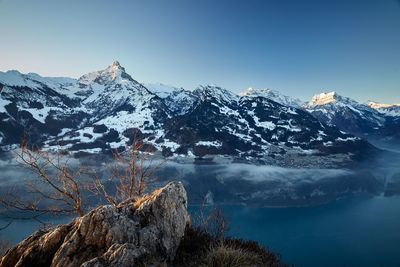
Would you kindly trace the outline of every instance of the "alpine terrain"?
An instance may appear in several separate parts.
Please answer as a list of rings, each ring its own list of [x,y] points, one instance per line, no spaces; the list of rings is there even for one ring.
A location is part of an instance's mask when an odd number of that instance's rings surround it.
[[[379,150],[363,139],[366,135],[387,134],[388,138],[396,138],[398,114],[389,107],[379,108],[361,104],[335,93],[316,95],[306,104],[272,90],[250,88],[238,94],[214,85],[202,85],[192,91],[159,84],[142,84],[131,77],[116,60],[105,69],[86,74],[78,79],[42,77],[33,73],[23,74],[14,70],[0,73],[0,151],[10,151],[18,146],[25,130],[30,140],[48,150],[60,149],[67,150],[77,156],[89,154],[108,153],[114,149],[122,149],[136,137],[141,137],[151,150],[171,159],[184,158],[191,160],[212,157],[217,157],[239,162],[254,162],[284,166],[331,166],[351,164],[375,155]]]

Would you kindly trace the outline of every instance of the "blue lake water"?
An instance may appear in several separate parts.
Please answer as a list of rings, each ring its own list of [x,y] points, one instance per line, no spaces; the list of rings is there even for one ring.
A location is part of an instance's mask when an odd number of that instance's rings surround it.
[[[400,198],[392,198],[376,197],[367,199],[347,199],[321,206],[298,208],[262,208],[238,206],[223,206],[224,211],[231,223],[230,230],[230,235],[235,237],[256,240],[273,251],[280,253],[284,262],[298,266],[322,266],[326,267],[335,266],[400,266]],[[27,236],[37,227],[37,223],[23,221],[13,223],[10,227],[0,233],[0,238],[5,238],[15,243]],[[64,222],[67,220],[60,218],[58,222]],[[6,222],[0,220],[1,226]]]
[[[256,240],[272,250],[280,253],[283,260],[287,263],[297,266],[322,266],[326,267],[335,266],[400,266],[400,198],[391,198],[377,197],[369,199],[348,199],[321,206],[300,208],[259,208],[237,207],[225,207],[224,210],[231,222],[230,234],[236,237]]]

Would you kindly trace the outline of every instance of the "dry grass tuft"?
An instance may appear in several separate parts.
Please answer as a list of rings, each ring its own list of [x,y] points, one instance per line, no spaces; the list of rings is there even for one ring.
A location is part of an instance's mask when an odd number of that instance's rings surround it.
[[[218,245],[214,246],[209,250],[205,256],[204,261],[205,262],[198,266],[228,267],[247,267],[262,266],[266,266],[263,261],[261,256],[251,251],[249,251],[229,245],[222,242]]]
[[[198,228],[193,228],[189,226],[186,230],[185,236],[181,242],[172,266],[179,267],[192,267],[197,266],[204,267],[208,266],[215,267],[259,267],[263,266],[274,267],[285,267],[288,266],[281,262],[278,255],[265,249],[256,242],[252,241],[246,241],[238,239],[232,239],[228,238],[222,239],[217,239],[202,229]]]

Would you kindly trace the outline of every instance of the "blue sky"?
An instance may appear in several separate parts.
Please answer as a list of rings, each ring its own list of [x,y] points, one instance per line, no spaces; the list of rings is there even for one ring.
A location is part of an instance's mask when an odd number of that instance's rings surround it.
[[[220,0],[119,1],[35,0],[28,1],[14,0],[0,0],[0,70],[18,69],[23,72],[35,72],[47,76],[67,76],[78,77],[88,72],[106,67],[116,58],[136,80],[147,82],[160,82],[192,89],[200,84],[211,83],[236,91],[249,87],[267,87],[298,98],[307,99],[317,92],[333,90],[361,101],[374,100],[384,102],[400,102],[400,2],[396,0],[317,0],[250,0],[246,1]]]

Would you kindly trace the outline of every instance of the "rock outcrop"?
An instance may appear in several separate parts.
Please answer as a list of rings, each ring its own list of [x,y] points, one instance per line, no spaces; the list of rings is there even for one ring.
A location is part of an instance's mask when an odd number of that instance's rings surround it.
[[[98,267],[105,266],[158,266],[173,259],[180,242],[185,232],[185,228],[189,220],[187,209],[187,198],[185,189],[180,182],[173,182],[147,196],[135,201],[127,201],[117,207],[109,205],[96,208],[84,216],[76,219],[69,224],[58,226],[46,231],[38,231],[7,252],[1,260],[0,267],[17,266],[52,266],[56,267],[79,266],[94,266]]]

